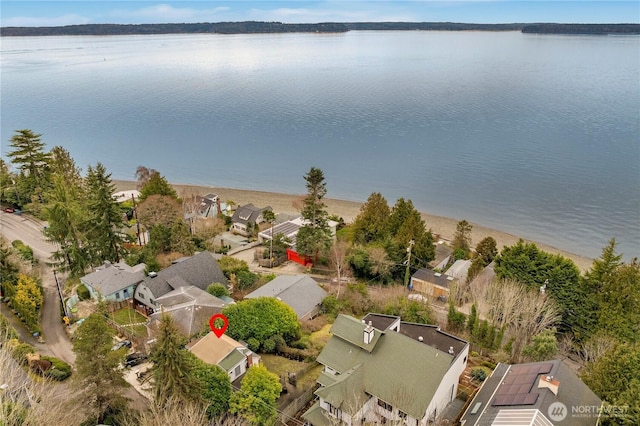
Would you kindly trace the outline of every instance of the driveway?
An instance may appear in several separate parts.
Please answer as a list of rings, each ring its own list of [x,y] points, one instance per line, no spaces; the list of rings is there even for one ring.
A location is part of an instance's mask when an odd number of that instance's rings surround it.
[[[35,346],[44,354],[56,357],[72,365],[75,361],[75,355],[72,350],[72,345],[61,320],[60,309],[60,300],[53,272],[46,264],[51,254],[55,250],[55,246],[45,241],[44,236],[42,232],[46,223],[38,220],[28,215],[18,215],[10,213],[0,212],[0,231],[5,239],[10,243],[15,240],[20,240],[33,249],[35,255],[39,262],[44,294],[44,299],[41,320],[42,335],[46,343],[37,343],[34,338],[30,336],[25,341]],[[6,305],[3,305],[3,315],[13,317],[12,313],[6,309]],[[64,276],[59,275],[60,285],[64,287]],[[22,324],[16,324],[23,330]],[[15,324],[15,318],[11,323]]]

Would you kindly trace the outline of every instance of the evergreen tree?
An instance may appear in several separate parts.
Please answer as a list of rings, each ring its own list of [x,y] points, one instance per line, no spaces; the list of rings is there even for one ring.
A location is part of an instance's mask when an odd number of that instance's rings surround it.
[[[558,351],[558,343],[556,337],[556,329],[554,328],[545,330],[533,337],[531,343],[523,348],[522,353],[523,356],[535,362],[549,360],[554,358]]]
[[[457,224],[452,244],[452,248],[455,250],[459,250],[464,253],[464,257],[468,257],[471,249],[471,237],[472,225],[465,220],[460,220]]]
[[[607,273],[602,282],[598,300],[597,316],[598,320],[598,329],[606,331],[610,335],[614,336],[624,342],[640,342],[640,263],[634,258],[631,262],[617,266],[611,273]]]
[[[296,251],[300,254],[305,256],[314,257],[320,253],[329,249],[332,239],[328,222],[328,214],[323,199],[327,192],[322,170],[312,167],[308,173],[304,176],[308,193],[304,200],[304,202],[301,212],[302,217],[305,221],[304,225],[299,229],[296,239]]]
[[[354,243],[367,244],[373,242],[385,241],[388,237],[388,223],[391,212],[386,200],[380,193],[372,193],[367,200],[362,206],[358,215],[355,219],[352,226]]]
[[[58,248],[52,255],[55,266],[64,271],[69,271],[72,276],[82,276],[90,263],[90,258],[85,246],[85,235],[83,231],[83,224],[86,219],[81,197],[75,186],[67,186],[62,176],[54,176],[53,189],[50,196],[50,202],[43,208],[43,213],[48,222],[48,226],[44,231],[45,236],[49,242],[57,244]]]
[[[106,260],[118,263],[125,253],[124,242],[120,229],[122,225],[122,214],[117,203],[113,197],[115,186],[112,182],[111,175],[107,173],[105,167],[99,162],[95,168],[89,165],[87,176],[87,211],[89,216],[85,224],[87,239],[87,249],[93,265],[100,265]]]
[[[6,154],[20,171],[17,184],[20,187],[18,205],[23,206],[32,202],[44,203],[44,192],[49,188],[49,165],[50,155],[44,151],[45,144],[41,140],[42,134],[36,134],[28,129],[17,130],[10,140],[10,145],[13,149]]]
[[[405,269],[400,267],[393,269],[393,274],[396,279],[402,279],[406,272],[407,250],[411,244],[411,253],[410,264],[408,267],[410,274],[421,268],[426,267],[435,257],[435,249],[432,232],[428,231],[420,213],[415,209],[411,200],[406,201],[401,197],[392,210],[389,222],[390,224],[389,231],[392,238],[387,245],[386,250],[390,260],[396,265],[405,265]]]
[[[67,150],[60,146],[55,146],[50,153],[51,157],[49,162],[50,166],[50,171],[52,175],[61,176],[67,185],[73,186],[79,188],[83,185],[83,179],[81,175],[81,169],[76,165],[75,161]]]
[[[129,386],[123,377],[121,366],[127,351],[123,348],[112,351],[114,331],[108,326],[104,310],[99,310],[85,319],[74,334],[73,349],[76,355],[76,385],[81,391],[82,404],[90,409],[92,419],[102,424],[107,416],[123,410],[127,401],[122,395],[124,389]]]
[[[155,195],[167,196],[177,200],[179,199],[177,193],[165,177],[155,170],[151,170],[147,181],[142,186],[140,190],[141,194],[139,198],[140,202],[144,201],[148,196]]]
[[[156,404],[162,405],[173,398],[191,402],[201,402],[201,387],[193,372],[194,363],[185,347],[185,339],[179,333],[170,316],[163,314],[160,323],[157,340],[150,357],[153,364],[153,372]]]
[[[276,401],[280,395],[281,389],[281,385],[278,376],[270,372],[261,364],[250,367],[242,381],[240,390],[232,395],[230,402],[230,412],[239,415],[253,425],[274,425],[277,419]]]

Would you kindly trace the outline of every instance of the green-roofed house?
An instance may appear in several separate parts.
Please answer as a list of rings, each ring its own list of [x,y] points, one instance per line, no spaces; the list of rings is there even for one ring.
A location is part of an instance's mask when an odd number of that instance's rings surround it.
[[[424,425],[435,420],[456,397],[459,378],[466,367],[469,348],[468,342],[443,332],[436,326],[401,322],[399,317],[376,314],[368,314],[362,321],[346,315],[338,315],[331,329],[333,335],[316,360],[325,366],[317,382],[321,385],[315,392],[319,400],[302,416],[307,423],[314,426],[332,425],[341,422],[349,425],[370,423],[383,424],[388,421],[399,422],[412,426]]]

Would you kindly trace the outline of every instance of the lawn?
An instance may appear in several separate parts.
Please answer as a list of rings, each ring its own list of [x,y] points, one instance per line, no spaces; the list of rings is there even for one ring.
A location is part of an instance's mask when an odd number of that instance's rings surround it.
[[[280,356],[272,354],[260,354],[263,363],[267,368],[270,371],[280,376],[284,375],[286,378],[287,372],[296,372],[308,366],[308,364],[303,362],[293,360]]]
[[[133,333],[137,336],[146,336],[147,332],[146,327],[144,324],[148,319],[136,311],[130,308],[125,307],[110,314],[110,318],[115,322]],[[138,324],[140,325],[128,326],[131,324]]]

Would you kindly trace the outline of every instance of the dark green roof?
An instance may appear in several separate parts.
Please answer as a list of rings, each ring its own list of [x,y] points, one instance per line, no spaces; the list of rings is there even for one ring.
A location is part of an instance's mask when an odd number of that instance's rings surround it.
[[[236,348],[227,355],[218,365],[226,371],[228,372],[245,358],[244,354],[240,352],[240,350]]]

